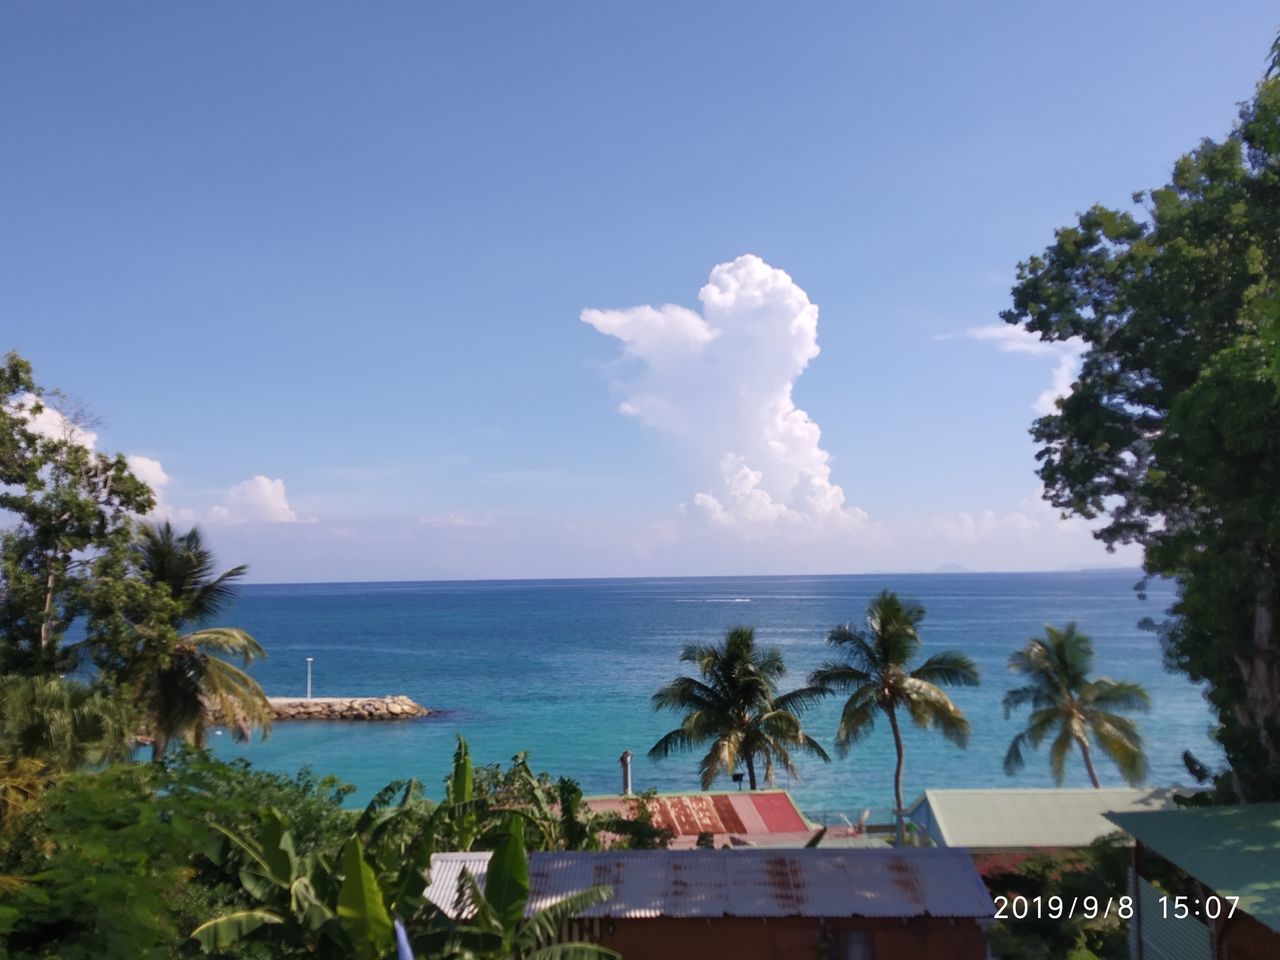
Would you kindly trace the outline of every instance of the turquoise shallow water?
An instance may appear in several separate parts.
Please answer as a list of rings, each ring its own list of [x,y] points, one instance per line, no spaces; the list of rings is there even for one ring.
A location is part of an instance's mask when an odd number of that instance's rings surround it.
[[[1008,653],[1046,625],[1074,621],[1096,641],[1098,672],[1146,684],[1155,706],[1142,721],[1152,768],[1151,784],[1187,781],[1180,758],[1184,748],[1215,762],[1219,755],[1208,738],[1209,713],[1196,686],[1162,668],[1158,639],[1136,627],[1142,616],[1159,616],[1173,598],[1170,584],[1154,584],[1145,603],[1134,594],[1135,571],[1053,574],[983,574],[248,586],[222,622],[250,630],[271,653],[254,671],[270,695],[304,695],[306,656],[314,657],[314,696],[407,694],[443,715],[403,723],[279,723],[268,740],[242,746],[214,737],[221,754],[246,756],[263,767],[291,772],[305,764],[358,785],[357,802],[392,779],[415,775],[439,795],[457,732],[467,736],[477,762],[504,762],[519,750],[529,751],[534,768],[575,776],[589,793],[617,792],[620,780],[617,758],[625,748],[634,751],[636,788],[697,789],[696,758],[650,762],[643,754],[677,718],[653,713],[648,699],[656,688],[679,673],[678,653],[685,643],[715,641],[733,624],[755,625],[758,639],[782,648],[795,685],[826,656],[823,634],[835,623],[860,620],[868,599],[885,587],[922,602],[929,612],[922,629],[925,650],[959,647],[975,658],[984,673],[982,687],[954,692],[974,728],[967,751],[920,731],[907,732],[906,792],[912,796],[923,787],[1050,785],[1045,756],[1033,756],[1021,776],[1006,779],[1000,763],[1018,722],[1004,719],[998,702],[1013,679],[1004,668]],[[887,726],[845,759],[802,763],[800,780],[782,781],[808,810],[857,812],[891,806],[893,751]],[[829,748],[839,706],[834,698],[807,716],[809,730]],[[1069,785],[1088,785],[1078,759],[1069,766]],[[1099,770],[1104,782],[1121,782],[1104,760]]]

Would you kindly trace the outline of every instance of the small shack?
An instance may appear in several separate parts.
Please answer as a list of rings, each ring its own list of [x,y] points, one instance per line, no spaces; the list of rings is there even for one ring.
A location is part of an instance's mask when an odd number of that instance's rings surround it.
[[[817,960],[832,957],[875,960],[984,960],[987,954],[984,929],[994,914],[992,902],[966,851],[924,848],[820,850],[684,850],[533,853],[530,857],[530,914],[588,886],[606,885],[614,891],[610,900],[586,910],[565,933],[567,939],[584,939],[620,952],[628,960],[704,960],[715,956],[740,960]],[[426,897],[446,912],[457,916],[459,879],[464,869],[483,885],[490,853],[441,853],[433,856]]]
[[[1112,814],[1107,818],[1134,838],[1133,893],[1137,907],[1131,927],[1131,956],[1145,960],[1275,960],[1280,957],[1280,803],[1254,804]],[[1167,889],[1156,888],[1151,880],[1163,873]],[[1169,881],[1166,866],[1173,866],[1182,876]]]
[[[960,789],[926,790],[908,807],[909,820],[937,846],[966,848],[971,852],[984,876],[1010,869],[1031,854],[1079,850],[1118,829],[1105,817],[1109,812],[1155,811],[1173,808],[1173,788],[1151,789]]]

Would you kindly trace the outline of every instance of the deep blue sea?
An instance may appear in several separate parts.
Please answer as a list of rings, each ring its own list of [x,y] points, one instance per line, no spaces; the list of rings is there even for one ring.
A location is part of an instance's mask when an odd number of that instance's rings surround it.
[[[824,632],[836,623],[861,621],[868,599],[887,587],[926,606],[922,656],[949,646],[969,652],[982,669],[982,686],[953,692],[972,722],[973,740],[966,751],[918,729],[906,733],[906,793],[911,797],[924,787],[1049,786],[1047,757],[1035,754],[1017,778],[1006,778],[1001,762],[1019,721],[1003,719],[999,699],[1016,680],[1005,669],[1008,654],[1045,626],[1074,622],[1096,642],[1096,673],[1144,683],[1153,698],[1153,710],[1141,720],[1155,785],[1188,781],[1179,757],[1188,748],[1210,763],[1220,758],[1208,737],[1210,714],[1195,685],[1163,669],[1158,639],[1136,626],[1145,615],[1159,618],[1174,596],[1172,584],[1154,583],[1145,602],[1134,593],[1137,571],[1042,574],[963,574],[553,581],[381,583],[247,586],[221,622],[249,630],[271,654],[253,670],[270,695],[304,695],[307,657],[314,657],[314,696],[408,694],[440,715],[399,723],[279,723],[267,741],[242,746],[214,737],[222,755],[245,755],[261,766],[293,773],[303,764],[356,784],[356,803],[392,779],[415,776],[440,795],[457,733],[466,735],[477,763],[506,762],[516,751],[528,751],[534,768],[576,777],[589,794],[619,791],[619,754],[634,751],[636,788],[697,789],[696,757],[651,762],[644,754],[658,737],[677,723],[675,715],[653,713],[651,693],[682,671],[678,652],[689,642],[715,642],[734,624],[754,625],[759,641],[781,647],[795,686],[826,656]],[[868,742],[829,764],[805,760],[798,779],[780,778],[805,809],[848,812],[891,807],[893,752],[889,729],[882,724]],[[805,718],[810,732],[830,748],[840,704],[835,697]],[[1069,785],[1088,785],[1077,756],[1069,765]],[[1121,783],[1105,759],[1098,769],[1105,783]]]

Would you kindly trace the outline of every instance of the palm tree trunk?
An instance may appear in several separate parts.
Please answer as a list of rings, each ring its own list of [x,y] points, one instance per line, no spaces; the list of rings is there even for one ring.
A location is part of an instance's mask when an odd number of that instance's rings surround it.
[[[1091,752],[1086,738],[1082,737],[1078,739],[1085,765],[1094,789],[1101,786],[1091,759]]]
[[[754,762],[754,758],[752,754],[748,753],[745,758],[748,776],[749,788],[753,791],[757,790],[757,781]]]
[[[895,712],[891,706],[887,711],[894,739],[896,754],[895,785],[895,805],[896,843],[900,847],[905,845],[905,827],[904,818],[905,814],[902,789],[904,766],[904,748],[900,730]]]

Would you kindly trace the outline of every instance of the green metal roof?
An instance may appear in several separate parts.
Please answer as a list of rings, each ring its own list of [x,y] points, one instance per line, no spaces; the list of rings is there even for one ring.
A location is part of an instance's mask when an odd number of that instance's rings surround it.
[[[1183,809],[1168,811],[1108,814],[1108,818],[1141,843],[1221,895],[1240,897],[1239,907],[1274,930],[1280,933],[1280,803],[1255,804]]]
[[[1172,807],[1172,788],[1152,789],[1114,789],[1011,788],[1005,789],[928,789],[907,810],[911,819],[943,846],[969,848],[975,851],[1082,847],[1116,830],[1103,816],[1112,811],[1159,810]]]

